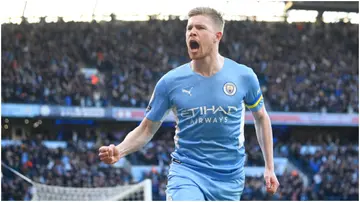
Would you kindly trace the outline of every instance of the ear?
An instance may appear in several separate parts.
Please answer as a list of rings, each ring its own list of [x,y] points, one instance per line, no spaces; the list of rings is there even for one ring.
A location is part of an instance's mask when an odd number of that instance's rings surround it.
[[[217,32],[216,35],[216,39],[214,40],[217,40],[213,42],[219,41],[219,43],[222,38],[223,34],[222,32]]]

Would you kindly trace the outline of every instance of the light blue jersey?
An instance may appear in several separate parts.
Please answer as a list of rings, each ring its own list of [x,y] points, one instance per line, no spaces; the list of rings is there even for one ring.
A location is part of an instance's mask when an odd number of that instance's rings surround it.
[[[244,174],[245,151],[244,146],[244,136],[245,106],[254,111],[259,110],[263,104],[263,98],[257,77],[251,68],[237,63],[225,57],[223,68],[213,76],[209,77],[205,77],[192,71],[189,63],[183,65],[169,72],[160,79],[157,84],[146,112],[146,116],[149,120],[156,121],[161,121],[170,109],[173,111],[176,117],[177,125],[175,135],[175,151],[171,154],[174,159],[185,166],[196,171],[203,173],[213,179],[229,180],[240,179]]]

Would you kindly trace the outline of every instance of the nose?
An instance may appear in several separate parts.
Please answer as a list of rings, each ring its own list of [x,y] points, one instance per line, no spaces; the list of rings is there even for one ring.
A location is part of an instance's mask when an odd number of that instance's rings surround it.
[[[189,32],[190,32],[189,35],[192,36],[197,36],[195,29],[196,28],[192,28]]]

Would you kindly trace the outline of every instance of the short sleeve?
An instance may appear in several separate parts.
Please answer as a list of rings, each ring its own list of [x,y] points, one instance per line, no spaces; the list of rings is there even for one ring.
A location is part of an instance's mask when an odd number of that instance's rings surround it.
[[[248,77],[247,87],[247,92],[244,99],[246,107],[250,109],[251,111],[255,112],[259,110],[263,106],[264,102],[263,103],[263,98],[259,82],[257,77],[255,73],[251,69],[251,73]]]
[[[145,113],[145,117],[152,121],[162,121],[162,119],[166,116],[169,109],[170,109],[170,105],[169,96],[167,90],[167,85],[164,79],[165,78],[161,78],[156,85],[148,106]]]

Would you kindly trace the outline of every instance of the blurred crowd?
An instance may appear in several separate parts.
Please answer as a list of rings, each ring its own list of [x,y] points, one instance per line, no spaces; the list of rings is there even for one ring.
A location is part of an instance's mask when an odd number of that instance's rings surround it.
[[[97,152],[99,146],[122,141],[128,128],[120,132],[92,134],[96,137],[89,138],[87,134],[70,133],[73,135],[51,136],[45,134],[29,135],[20,137],[21,144],[2,145],[1,159],[4,163],[32,180],[43,184],[70,187],[113,187],[119,185],[132,184],[137,182],[131,172],[131,166],[142,165],[159,166],[159,170],[153,168],[143,173],[141,179],[152,179],[153,200],[166,200],[166,189],[168,165],[171,161],[170,154],[174,150],[173,135],[173,128],[162,128],[152,141],[139,151],[128,156],[125,161],[118,163],[122,166],[110,166],[100,162]],[[274,128],[274,157],[287,157],[300,170],[286,170],[279,178],[281,185],[278,193],[272,196],[265,193],[263,176],[247,177],[244,191],[241,200],[358,200],[358,181],[359,177],[358,160],[358,143],[357,136],[352,129],[326,129],[292,130],[291,133],[285,132],[279,132],[284,129]],[[30,200],[32,195],[31,185],[2,166],[2,200]],[[246,166],[263,166],[264,164],[261,151],[256,139],[254,131],[246,127],[245,134],[247,159]],[[57,148],[45,144],[44,140],[51,141],[62,141],[68,143],[65,148]],[[6,133],[1,140],[12,139]],[[306,175],[309,181],[306,187],[303,182]]]
[[[84,151],[70,144],[66,149],[59,148],[55,149],[48,148],[41,144],[37,145],[33,144],[22,144],[18,146],[5,146],[2,150],[2,161],[9,166],[23,174],[30,179],[41,184],[62,186],[69,187],[113,187],[118,185],[131,184],[135,183],[129,170],[125,168],[121,168],[111,167],[100,162],[94,148],[92,151]],[[31,199],[31,193],[30,184],[3,167],[2,170],[3,174],[2,185],[2,200],[27,200]]]
[[[185,40],[185,27],[187,22],[175,19],[167,21],[153,20],[145,22],[122,22],[116,21],[103,23],[67,22],[29,24],[25,23],[20,25],[2,24],[2,102],[50,104],[73,106],[99,106],[146,107],[157,80],[168,71],[188,61]],[[226,23],[224,36],[220,45],[220,52],[225,56],[254,69],[260,81],[268,109],[274,111],[333,112],[358,112],[358,25],[341,23],[331,24],[319,24],[309,23],[293,24],[274,22],[230,21]]]
[[[301,146],[299,143],[294,143],[291,147],[290,152],[296,159],[296,164],[301,165],[304,169],[311,177],[313,195],[307,196],[307,199],[334,200],[358,200],[359,190],[359,148],[358,143],[341,144],[340,138],[333,139],[328,136],[324,136],[314,144],[313,140],[308,147]]]

